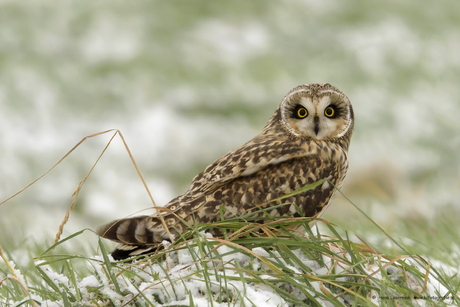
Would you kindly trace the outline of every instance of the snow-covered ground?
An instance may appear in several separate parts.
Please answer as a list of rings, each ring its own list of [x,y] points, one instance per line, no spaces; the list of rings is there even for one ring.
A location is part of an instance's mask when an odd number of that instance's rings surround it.
[[[340,289],[341,281],[355,281],[353,274],[370,277],[368,282],[376,288],[364,297],[369,303],[379,305],[385,300],[395,301],[410,300],[410,295],[400,293],[390,284],[389,280],[399,285],[400,289],[409,288],[419,294],[419,299],[411,299],[413,306],[430,306],[429,300],[440,300],[446,296],[444,301],[449,307],[453,300],[448,297],[448,290],[436,279],[435,274],[428,275],[426,283],[401,267],[395,260],[375,255],[375,259],[368,258],[360,270],[356,271],[339,259],[324,255],[321,261],[312,258],[299,249],[292,250],[293,256],[300,260],[301,265],[295,260],[293,265],[285,255],[273,250],[269,253],[267,249],[259,247],[252,249],[250,256],[246,253],[236,252],[232,247],[225,245],[203,257],[203,250],[197,246],[166,253],[166,259],[156,263],[143,262],[117,265],[120,269],[112,269],[112,277],[108,274],[103,256],[92,256],[87,261],[87,266],[95,274],[80,278],[77,275],[75,283],[69,280],[68,274],[62,274],[53,269],[43,260],[37,260],[34,264],[43,271],[61,292],[79,299],[80,304],[106,305],[109,301],[116,306],[131,306],[135,304],[152,304],[156,306],[192,306],[202,307],[215,306],[265,306],[269,307],[294,306],[276,288],[282,289],[286,293],[305,303],[311,297],[323,306],[351,306],[356,296],[341,293],[348,288],[352,294],[354,289],[346,285]],[[54,307],[63,306],[63,299],[53,300],[43,299],[38,291],[31,291],[31,297],[43,306]],[[284,278],[267,265],[271,261],[285,273],[288,269],[294,283],[280,281],[272,282]],[[420,263],[408,257],[401,260],[418,267],[425,277],[426,271]],[[337,254],[350,260],[350,255],[336,247],[330,247]],[[19,270],[14,270],[23,283],[27,283]],[[214,240],[210,234],[203,233],[203,240]],[[334,305],[325,298],[338,296]],[[330,274],[334,275],[349,274],[343,277],[324,278]],[[306,273],[310,277],[306,279],[298,278]],[[117,274],[127,269],[131,274]],[[11,307],[18,303],[10,300]],[[380,297],[380,293],[389,293],[384,297]],[[11,267],[15,267],[14,262],[10,261]],[[48,285],[49,291],[56,291]],[[453,272],[459,270],[448,268]],[[165,240],[164,245],[170,245]],[[114,279],[118,282],[115,286]]]

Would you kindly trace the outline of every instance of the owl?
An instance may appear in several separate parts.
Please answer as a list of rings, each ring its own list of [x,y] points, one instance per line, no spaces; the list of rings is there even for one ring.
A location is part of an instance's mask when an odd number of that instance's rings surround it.
[[[340,187],[346,175],[348,164],[347,154],[354,125],[354,116],[352,106],[349,100],[337,87],[327,84],[318,84],[301,85],[288,92],[262,131],[250,141],[224,155],[209,165],[205,170],[194,177],[188,190],[165,205],[166,209],[149,216],[140,216],[116,220],[100,227],[97,232],[100,236],[119,243],[112,255],[115,260],[123,259],[152,252],[164,240],[173,240],[195,223],[209,223],[221,221],[221,211],[225,218],[244,215],[265,208],[283,205],[269,211],[270,216],[300,216],[299,209],[304,217],[319,217],[327,207],[337,190],[334,186]],[[280,200],[275,199],[322,179],[328,179],[314,189]]]

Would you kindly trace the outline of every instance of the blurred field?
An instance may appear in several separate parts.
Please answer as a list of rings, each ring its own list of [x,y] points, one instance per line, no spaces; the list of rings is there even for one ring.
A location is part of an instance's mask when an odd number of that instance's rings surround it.
[[[260,131],[287,91],[300,84],[328,82],[343,90],[354,104],[356,123],[349,156],[350,168],[343,192],[391,233],[409,236],[420,241],[419,248],[427,253],[448,255],[456,236],[448,240],[447,229],[454,231],[453,224],[460,211],[460,133],[460,19],[460,2],[396,1],[374,2],[329,0],[325,1],[173,1],[22,2],[0,1],[0,199],[5,199],[43,173],[84,136],[111,128],[121,129],[158,204],[163,204],[186,189],[193,176],[218,157],[250,139]],[[27,191],[0,207],[0,241],[4,249],[13,250],[25,242],[50,242],[71,201],[70,195],[95,161],[109,137],[105,136],[87,141],[55,170]],[[86,227],[93,228],[112,219],[128,215],[151,206],[149,199],[121,143],[118,139],[110,148],[87,181],[65,232],[69,234]],[[365,237],[379,232],[339,195],[324,217]]]

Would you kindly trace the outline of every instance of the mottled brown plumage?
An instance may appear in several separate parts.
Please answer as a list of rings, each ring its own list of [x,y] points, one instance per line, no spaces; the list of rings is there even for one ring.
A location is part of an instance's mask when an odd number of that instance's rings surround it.
[[[318,180],[327,179],[337,186],[341,186],[348,167],[347,153],[352,132],[354,119],[352,107],[347,97],[338,89],[328,84],[299,85],[287,94],[261,133],[247,143],[219,158],[193,179],[188,191],[172,200],[164,207],[168,209],[157,214],[117,220],[101,227],[97,231],[100,236],[121,243],[112,254],[115,259],[121,259],[145,253],[155,248],[164,240],[170,240],[169,234],[176,238],[187,228],[183,221],[192,226],[195,222],[211,223],[220,220],[220,205],[226,209],[224,217],[240,216],[264,207],[271,207],[277,204],[289,203],[269,212],[273,216],[299,216],[295,206],[300,207],[304,216],[311,217],[318,217],[330,202],[337,190],[327,181],[314,189],[280,201],[270,201]],[[162,215],[169,232],[165,228],[158,214]]]

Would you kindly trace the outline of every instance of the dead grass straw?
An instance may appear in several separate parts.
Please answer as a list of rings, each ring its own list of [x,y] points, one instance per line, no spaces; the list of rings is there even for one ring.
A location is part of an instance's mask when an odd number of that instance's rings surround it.
[[[59,226],[58,232],[55,237],[54,243],[58,242],[63,232],[64,226],[68,221],[71,213],[78,199],[78,196],[84,184],[103,155],[117,134],[120,137],[129,156],[133,165],[135,168],[149,196],[154,208],[160,212],[166,209],[157,206],[136,162],[120,130],[116,129],[111,129],[86,136],[85,136],[56,163],[52,167],[39,177],[27,185],[22,189],[5,200],[0,203],[0,206],[20,194],[38,181],[50,172],[56,167],[65,159],[79,146],[85,141],[90,138],[96,137],[107,133],[114,132],[114,133],[87,174],[79,183],[77,187],[72,194],[73,200],[62,221]],[[162,214],[158,214],[163,225],[171,240],[174,241],[174,238],[167,227]]]

